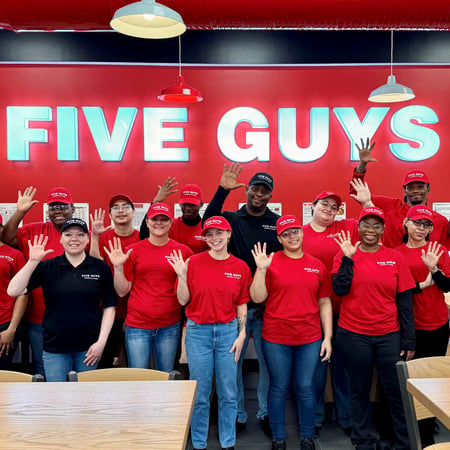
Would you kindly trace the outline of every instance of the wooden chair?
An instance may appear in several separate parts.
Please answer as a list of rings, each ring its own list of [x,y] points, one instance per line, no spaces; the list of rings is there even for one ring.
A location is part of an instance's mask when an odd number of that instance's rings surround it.
[[[45,380],[43,376],[39,374],[32,375],[25,373],[13,371],[5,370],[0,370],[0,382],[44,382]]]
[[[416,359],[406,362],[402,361],[396,362],[397,370],[407,426],[411,450],[422,450],[423,448],[421,443],[417,420],[434,417],[432,413],[427,409],[407,391],[407,378],[446,378],[450,377],[450,357],[443,356],[441,357],[433,357]],[[440,443],[425,447],[427,450],[450,450],[450,443]]]
[[[181,375],[179,371],[166,372],[149,369],[135,368],[122,367],[118,368],[114,368],[100,369],[78,373],[74,371],[70,371],[67,375],[68,381],[78,381],[82,382],[93,381],[157,381],[181,379]]]

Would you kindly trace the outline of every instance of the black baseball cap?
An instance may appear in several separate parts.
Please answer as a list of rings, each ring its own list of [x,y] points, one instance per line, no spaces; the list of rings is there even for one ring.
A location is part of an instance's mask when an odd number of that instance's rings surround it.
[[[73,218],[64,222],[61,228],[61,233],[65,231],[67,229],[71,227],[76,226],[80,227],[86,233],[88,233],[88,227],[85,221],[82,220],[78,218]]]
[[[268,189],[273,192],[273,179],[271,175],[267,173],[263,172],[259,172],[252,176],[252,177],[249,182],[249,186],[260,184],[264,185]]]

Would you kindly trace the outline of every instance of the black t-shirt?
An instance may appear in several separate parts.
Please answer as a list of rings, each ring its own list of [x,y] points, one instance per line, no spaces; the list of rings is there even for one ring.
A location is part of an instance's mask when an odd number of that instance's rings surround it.
[[[43,346],[45,351],[52,353],[68,353],[86,351],[92,344],[98,340],[103,312],[103,308],[115,306],[117,302],[113,284],[113,279],[111,271],[107,264],[102,260],[86,255],[86,259],[77,267],[73,267],[64,255],[42,261],[38,265],[32,275],[27,288],[28,292],[35,288],[41,286],[43,291],[45,306],[43,321]]]

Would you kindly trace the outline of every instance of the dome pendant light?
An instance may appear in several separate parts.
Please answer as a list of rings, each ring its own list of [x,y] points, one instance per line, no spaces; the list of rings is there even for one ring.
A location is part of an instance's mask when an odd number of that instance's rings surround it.
[[[168,87],[162,90],[160,95],[157,98],[162,101],[177,103],[195,103],[200,102],[204,99],[199,91],[189,86],[184,83],[184,78],[181,72],[181,39],[179,35],[179,72],[176,84]]]
[[[391,30],[391,50],[390,69],[390,73],[386,84],[372,91],[368,99],[370,101],[380,103],[390,103],[406,101],[415,98],[414,92],[409,88],[396,82],[396,78],[393,74],[393,30]]]
[[[127,35],[141,38],[154,39],[169,38],[178,36],[185,32],[186,27],[180,14],[168,7],[158,3],[154,0],[141,0],[118,9],[115,13],[110,23],[111,27],[120,33]]]

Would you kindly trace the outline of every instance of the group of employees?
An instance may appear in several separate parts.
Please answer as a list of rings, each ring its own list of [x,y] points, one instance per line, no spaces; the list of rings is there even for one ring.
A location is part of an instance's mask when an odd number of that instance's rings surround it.
[[[70,192],[61,186],[51,190],[47,199],[49,222],[18,225],[35,204],[36,188],[29,187],[19,192],[16,211],[1,228],[0,268],[0,369],[8,369],[23,326],[31,346],[35,372],[44,375],[47,381],[65,381],[67,372],[110,367],[124,341],[129,367],[148,368],[153,358],[157,370],[172,371],[179,356],[181,337],[185,325],[185,346],[190,378],[198,381],[191,427],[193,449],[206,449],[213,388],[218,398],[218,436],[222,449],[234,449],[237,433],[244,429],[247,420],[242,369],[249,338],[253,337],[259,370],[257,418],[264,432],[272,438],[272,450],[286,449],[285,409],[292,383],[297,401],[301,450],[313,449],[325,416],[324,395],[327,372],[330,367],[337,422],[358,450],[381,448],[409,449],[409,443],[395,365],[400,359],[445,355],[449,337],[448,310],[443,293],[450,291],[449,222],[426,205],[431,183],[421,169],[408,172],[403,179],[404,200],[372,196],[365,178],[367,164],[374,161],[370,140],[362,140],[358,147],[360,160],[351,180],[350,195],[363,206],[358,219],[335,220],[343,201],[337,193],[328,190],[318,193],[312,205],[312,221],[303,227],[295,215],[277,215],[268,208],[274,186],[270,173],[256,172],[246,185],[238,181],[242,168],[237,164],[225,165],[218,188],[201,218],[204,194],[197,184],[187,184],[179,190],[182,216],[175,219],[164,199],[178,191],[176,179],[169,177],[159,188],[139,232],[132,227],[136,208],[128,194],[113,195],[107,209],[112,226],[103,225],[107,211],[98,208],[91,216],[91,231],[83,220],[73,217],[74,207]],[[381,430],[378,443],[371,434],[370,391],[375,367],[389,405],[393,434]],[[232,190],[245,188],[246,204],[236,211],[223,211],[223,204]],[[426,419],[419,424],[423,445],[433,444],[434,419]]]

